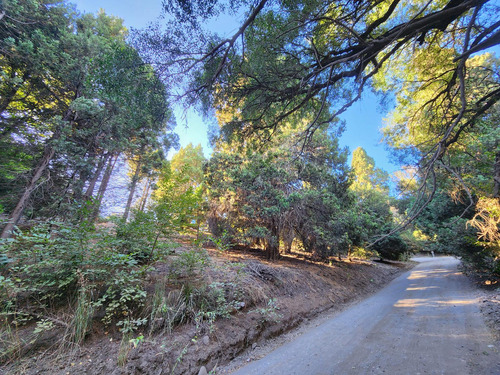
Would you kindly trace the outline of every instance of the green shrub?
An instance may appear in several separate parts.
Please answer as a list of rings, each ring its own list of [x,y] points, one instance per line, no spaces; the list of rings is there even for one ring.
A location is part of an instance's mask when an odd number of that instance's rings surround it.
[[[381,258],[389,260],[401,260],[405,255],[409,251],[406,243],[399,234],[392,234],[375,243],[372,247],[372,249],[378,252]]]
[[[251,312],[258,312],[261,316],[260,323],[263,324],[266,322],[278,322],[281,320],[282,316],[283,315],[279,313],[279,308],[276,303],[276,300],[273,298],[268,300],[266,307],[261,308],[257,308]]]
[[[374,256],[375,255],[373,250],[371,249],[360,247],[354,247],[351,253],[351,257],[363,259],[368,259]]]
[[[0,242],[2,266],[0,277],[0,358],[6,358],[24,352],[27,346],[34,344],[45,331],[64,328],[64,334],[60,335],[61,348],[82,343],[90,330],[95,316],[100,316],[104,324],[117,327],[123,335],[122,345],[120,351],[120,361],[124,362],[130,346],[130,341],[138,329],[146,328],[151,333],[159,331],[170,333],[175,326],[189,320],[195,322],[199,330],[212,330],[216,319],[228,317],[235,309],[241,308],[242,292],[234,282],[204,284],[201,278],[192,284],[185,283],[180,290],[166,291],[165,280],[157,285],[153,296],[148,298],[145,287],[146,277],[152,268],[151,263],[157,256],[150,256],[151,252],[169,254],[168,245],[165,252],[157,251],[161,247],[156,236],[157,232],[148,215],[139,215],[129,223],[118,222],[116,231],[51,222],[37,225],[25,232],[19,232],[15,238]],[[171,264],[172,271],[169,277],[187,277],[191,280],[202,272],[211,262],[205,249],[194,249],[180,253]],[[19,340],[15,332],[23,325],[22,329],[28,332],[29,341]],[[65,305],[65,313],[56,318],[58,309]]]
[[[213,331],[215,321],[220,318],[228,318],[232,312],[238,309],[241,303],[239,300],[239,288],[234,283],[214,282],[208,285],[193,290],[190,296],[190,305],[193,310],[194,319],[197,329],[201,331]]]
[[[167,235],[165,229],[160,225],[153,211],[144,212],[138,211],[133,211],[132,215],[133,219],[128,222],[122,219],[115,219],[116,229],[116,234],[113,239],[118,247],[120,248],[120,252],[127,254],[132,254],[134,258],[143,263],[153,260],[156,253],[169,253],[169,247],[166,241],[160,241],[160,237]]]
[[[3,261],[4,275],[0,275],[0,303],[2,318],[11,323],[25,323],[31,320],[36,321],[38,330],[49,327],[43,322],[45,311],[73,300],[74,308],[74,316],[68,320],[65,340],[77,343],[81,342],[90,328],[94,312],[100,310],[104,312],[103,322],[107,324],[116,323],[123,325],[123,319],[134,321],[133,315],[141,309],[147,296],[142,283],[148,267],[140,265],[135,253],[130,253],[123,246],[124,238],[106,230],[95,230],[59,223],[45,223],[34,226],[30,231],[20,233],[13,239],[2,241],[0,247]]]
[[[199,272],[203,271],[203,269],[209,265],[209,259],[207,251],[203,249],[194,249],[180,253],[178,257],[172,262],[172,268],[171,275],[174,277],[186,277],[190,278],[195,276]]]
[[[228,229],[224,229],[220,235],[221,236],[210,236],[209,238],[214,244],[218,251],[225,252],[231,248],[233,239],[232,237],[227,230]]]

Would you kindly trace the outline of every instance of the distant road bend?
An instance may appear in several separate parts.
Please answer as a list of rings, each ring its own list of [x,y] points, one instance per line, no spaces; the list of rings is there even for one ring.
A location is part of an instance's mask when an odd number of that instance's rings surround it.
[[[449,374],[500,375],[500,360],[499,349],[480,315],[476,294],[466,277],[457,270],[459,261],[452,257],[431,258],[416,258],[420,263],[413,269],[397,278],[377,294],[345,311],[292,341],[276,349],[267,356],[236,371],[233,375],[273,375],[305,375],[384,374],[388,375]]]

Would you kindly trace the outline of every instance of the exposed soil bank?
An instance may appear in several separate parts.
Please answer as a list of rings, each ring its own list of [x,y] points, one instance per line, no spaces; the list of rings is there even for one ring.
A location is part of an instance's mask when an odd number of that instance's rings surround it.
[[[243,257],[226,254],[213,257],[213,266],[201,276],[207,282],[213,282],[227,276],[228,271],[220,272],[221,267],[228,264],[240,264],[246,295],[242,296],[243,308],[233,313],[229,319],[218,319],[210,330],[197,328],[193,322],[176,328],[171,335],[145,335],[136,348],[130,345],[125,364],[119,367],[120,335],[102,331],[94,333],[81,348],[71,353],[53,354],[49,351],[0,369],[0,373],[23,374],[179,374],[197,374],[201,366],[205,366],[207,370],[216,372],[225,364],[246,350],[253,350],[256,355],[262,343],[294,328],[314,317],[331,309],[338,310],[378,290],[407,269],[413,267],[412,263],[391,265],[365,261],[335,262],[330,265],[311,262],[290,257],[276,262],[267,262],[248,254]]]
[[[495,375],[500,374],[500,355],[496,341],[485,323],[479,308],[477,290],[457,268],[459,261],[451,256],[420,259],[417,266],[399,277],[382,290],[327,320],[274,350],[262,359],[252,362],[233,373],[240,375],[258,375],[347,374],[351,375],[366,374],[444,374]]]
[[[476,272],[473,268],[461,263],[460,270],[467,275],[476,288],[477,292],[479,307],[484,318],[486,324],[491,330],[497,341],[500,341],[500,285],[497,280],[491,280],[486,274]]]
[[[479,302],[481,311],[484,317],[486,323],[493,333],[498,341],[500,341],[500,288],[498,287],[493,289],[489,288],[487,289],[483,288],[478,291],[479,295]]]

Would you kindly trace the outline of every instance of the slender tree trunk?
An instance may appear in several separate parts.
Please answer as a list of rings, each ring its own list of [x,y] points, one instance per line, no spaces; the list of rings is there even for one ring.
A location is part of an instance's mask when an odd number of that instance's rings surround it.
[[[62,127],[58,126],[55,130],[52,136],[45,147],[44,153],[42,158],[34,169],[32,178],[26,187],[16,206],[10,216],[7,224],[4,228],[0,237],[3,238],[9,238],[14,227],[18,222],[22,215],[28,201],[36,186],[36,184],[47,168],[55,153],[55,148],[51,146],[51,142],[58,139],[62,132]],[[63,117],[63,121],[76,121],[76,116],[68,108]],[[6,109],[9,104],[5,98],[5,102],[1,103],[0,114]],[[78,90],[75,95],[75,99],[80,96]],[[10,94],[13,96],[10,98],[11,100],[17,91]],[[3,135],[6,135],[4,128]]]
[[[94,175],[90,181],[85,193],[84,194],[84,198],[85,200],[89,200],[93,195],[94,190],[97,182],[101,174],[104,167],[108,161],[110,156],[109,152],[108,154],[102,156],[96,168]]]
[[[134,172],[131,183],[130,190],[127,202],[123,216],[123,219],[127,221],[129,214],[132,203],[133,198],[137,184],[139,180],[140,171],[141,167],[141,157],[143,148],[141,148],[141,150],[135,171]]]
[[[16,206],[10,215],[7,225],[4,228],[0,237],[3,238],[9,238],[15,225],[17,224],[22,215],[28,201],[36,186],[36,184],[47,168],[55,153],[55,148],[51,146],[51,142],[58,139],[62,132],[62,127],[58,126],[55,130],[52,136],[45,147],[44,153],[42,158],[34,169],[32,178],[26,187]],[[76,121],[76,118],[70,110],[67,110],[63,117],[63,121]]]
[[[77,171],[73,171],[71,177],[67,183],[65,188],[59,199],[59,202],[55,211],[56,213],[60,213],[63,202],[65,198],[68,193],[72,183],[75,180]]]
[[[270,260],[276,260],[280,258],[279,248],[278,245],[272,242],[269,242],[269,243],[267,251],[267,258]]]
[[[107,189],[109,182],[111,176],[115,166],[120,154],[114,156],[111,154],[108,160],[108,164],[104,173],[96,198],[95,205],[92,217],[92,220],[95,221],[98,217],[103,197]]]
[[[30,197],[36,186],[37,181],[39,180],[43,173],[46,169],[55,153],[55,149],[52,147],[47,147],[42,158],[35,169],[32,177],[25,189],[16,206],[10,215],[7,224],[2,231],[1,238],[9,238],[15,225],[16,225],[21,217],[23,212]]]
[[[199,240],[200,240],[200,236],[201,218],[201,211],[202,210],[198,209],[196,215],[196,239]]]
[[[284,246],[284,253],[287,254],[291,254],[291,249],[294,237],[294,233],[293,229],[289,228],[284,229],[282,233],[283,238],[282,238]]]
[[[141,203],[139,209],[142,212],[144,212],[148,198],[149,194],[150,186],[150,177],[148,177],[146,181],[141,199]]]
[[[80,202],[84,200],[84,189],[85,185],[90,178],[91,173],[84,169],[86,168],[81,168],[75,167],[76,176],[79,176],[73,181],[72,187],[73,197],[75,201],[80,201]],[[87,150],[83,156],[82,155],[82,160],[87,160],[87,164],[89,161],[92,157],[87,158],[88,152]]]
[[[270,260],[276,260],[280,258],[279,247],[279,231],[277,226],[273,224],[271,232],[273,238],[269,241],[267,241],[267,258]]]

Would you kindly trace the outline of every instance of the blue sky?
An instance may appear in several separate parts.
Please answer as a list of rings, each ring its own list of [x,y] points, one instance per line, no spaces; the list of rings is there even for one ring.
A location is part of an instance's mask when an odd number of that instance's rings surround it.
[[[360,146],[364,148],[368,154],[374,158],[377,166],[389,172],[396,171],[398,167],[390,163],[388,154],[380,140],[381,136],[379,129],[383,124],[382,119],[386,114],[381,112],[378,108],[377,101],[372,93],[367,91],[361,101],[354,104],[342,117],[346,122],[346,129],[340,140],[341,146],[348,146],[351,152],[356,148]],[[127,28],[143,28],[159,16],[161,8],[161,0],[72,0],[80,11],[90,13],[95,13],[102,8],[109,14],[122,18]],[[210,153],[207,134],[208,126],[196,113],[188,112],[185,118],[181,110],[175,111],[178,124],[176,130],[180,138],[181,145],[185,146],[189,143],[202,144],[206,157]],[[218,31],[225,33],[231,31],[236,27],[226,20],[218,23]]]

